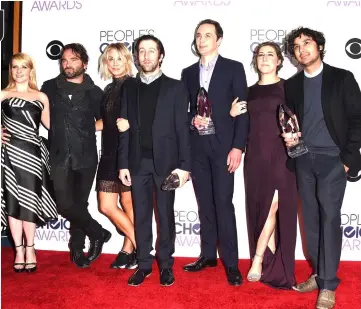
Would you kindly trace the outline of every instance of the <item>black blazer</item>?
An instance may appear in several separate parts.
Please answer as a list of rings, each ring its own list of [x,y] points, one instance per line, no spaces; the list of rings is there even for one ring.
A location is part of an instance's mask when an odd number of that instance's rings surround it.
[[[70,154],[72,159],[71,166],[74,169],[86,168],[97,165],[98,161],[95,130],[95,120],[100,119],[100,105],[103,95],[103,91],[97,86],[93,82],[89,76],[85,74],[80,93],[74,93],[71,102],[61,83],[64,78],[60,76],[56,78],[44,82],[41,89],[49,98],[50,108],[50,127],[49,132],[50,154],[50,162],[52,166],[63,167],[67,164]],[[69,148],[69,142],[71,145],[70,150]]]
[[[355,181],[359,179],[361,168],[361,94],[360,89],[352,73],[346,70],[333,67],[324,63],[323,71],[321,97],[323,113],[327,128],[334,142],[340,149],[340,156],[343,163],[349,168],[348,177],[349,181]],[[285,82],[286,101],[288,106],[292,109],[298,118],[301,131],[302,133],[302,125],[304,113],[304,72],[302,71]]]
[[[242,101],[247,101],[247,85],[245,73],[243,66],[240,62],[224,58],[219,55],[215,65],[209,87],[208,95],[212,105],[212,119],[215,125],[216,134],[211,138],[212,148],[227,154],[233,147],[244,151],[247,139],[249,126],[249,118],[248,113],[243,114],[234,118],[230,115],[231,105],[236,96]],[[190,107],[189,119],[192,119],[197,113],[197,96],[200,85],[200,73],[199,62],[198,62],[183,70],[182,75],[182,79],[189,93]],[[201,137],[196,130],[191,131],[192,152],[201,146],[200,141]]]
[[[174,169],[178,168],[186,171],[190,171],[190,154],[189,131],[188,118],[187,114],[188,104],[187,94],[182,83],[178,80],[172,79],[162,74],[159,93],[152,127],[153,157],[156,173],[160,176],[168,176]],[[119,135],[118,160],[118,169],[129,169],[131,175],[136,175],[139,169],[141,157],[140,134],[139,94],[140,79],[130,78],[124,82],[122,89],[121,100],[121,117],[129,120],[130,129]]]

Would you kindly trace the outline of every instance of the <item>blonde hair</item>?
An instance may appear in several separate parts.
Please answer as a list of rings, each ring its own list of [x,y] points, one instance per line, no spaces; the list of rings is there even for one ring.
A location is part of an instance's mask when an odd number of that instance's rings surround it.
[[[111,49],[115,49],[120,55],[125,65],[125,74],[123,75],[127,75],[131,76],[132,74],[132,65],[133,63],[132,56],[128,49],[125,45],[124,43],[110,43],[105,49],[99,59],[99,70],[100,76],[103,80],[107,80],[112,78],[112,74],[109,71],[107,63],[107,57],[108,53]]]
[[[15,60],[24,61],[26,66],[30,68],[30,78],[28,82],[28,86],[32,89],[37,90],[39,90],[37,86],[36,75],[35,65],[33,60],[32,57],[27,54],[23,53],[18,53],[13,55],[10,61],[9,66],[9,82],[5,90],[8,89],[15,87],[15,81],[12,75],[12,68],[13,60]]]

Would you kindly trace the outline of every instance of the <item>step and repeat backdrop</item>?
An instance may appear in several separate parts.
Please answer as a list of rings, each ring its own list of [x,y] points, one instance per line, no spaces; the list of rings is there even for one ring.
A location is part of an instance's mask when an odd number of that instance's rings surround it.
[[[224,38],[219,52],[224,56],[244,63],[249,86],[257,81],[257,75],[251,68],[250,64],[253,50],[258,43],[270,40],[284,46],[285,36],[294,28],[302,25],[324,32],[326,39],[326,63],[352,71],[361,85],[361,29],[354,25],[361,13],[361,1],[329,1],[325,0],[293,2],[282,0],[230,0],[226,1],[214,0],[209,1],[143,0],[121,1],[110,0],[94,1],[87,0],[69,1],[38,1],[28,0],[23,2],[22,41],[22,51],[30,54],[35,59],[39,87],[46,80],[57,76],[59,72],[58,57],[63,45],[73,42],[82,43],[88,51],[90,58],[88,73],[100,87],[104,88],[107,82],[101,81],[98,72],[98,59],[103,49],[111,42],[124,42],[132,51],[134,40],[144,34],[151,34],[160,38],[165,46],[165,57],[162,68],[166,75],[179,79],[182,69],[199,60],[191,51],[191,44],[195,27],[199,21],[209,18],[219,21],[224,31]],[[191,182],[176,192],[175,212],[176,230],[176,249],[175,256],[198,256],[200,252],[200,225],[196,201]],[[342,211],[343,248],[342,253],[342,260],[361,260],[361,204],[360,199],[361,181],[354,183],[348,183]],[[67,245],[69,238],[69,222],[60,216],[57,221],[51,222],[36,231],[37,249],[56,250],[68,250]],[[243,177],[243,165],[237,170],[234,192],[234,203],[237,221],[240,258],[249,258]],[[104,252],[116,253],[121,249],[123,240],[109,220],[98,211],[96,193],[93,188],[89,198],[89,208],[93,217],[114,234],[104,248]],[[286,79],[300,70],[296,61],[287,57],[279,76]],[[303,260],[305,256],[299,231],[295,258]],[[96,136],[100,147],[100,135]]]

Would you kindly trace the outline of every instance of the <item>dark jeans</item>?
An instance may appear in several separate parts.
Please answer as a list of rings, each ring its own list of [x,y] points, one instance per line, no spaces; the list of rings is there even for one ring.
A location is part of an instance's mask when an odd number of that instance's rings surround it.
[[[95,165],[88,168],[73,170],[69,167],[63,168],[58,167],[52,168],[52,177],[54,185],[57,208],[60,214],[70,222],[70,236],[69,245],[70,249],[77,251],[83,250],[85,246],[85,237],[87,236],[91,239],[101,239],[102,226],[92,218],[87,208],[88,206],[88,199],[93,182],[96,170],[96,165]]]
[[[157,175],[154,168],[153,159],[143,158],[140,164],[140,169],[136,175],[131,175],[132,183],[132,192],[135,221],[135,235],[137,246],[137,256],[138,264],[140,269],[151,269],[154,256],[151,255],[153,238],[152,226],[153,208],[153,189],[155,186],[156,211],[158,218],[158,236],[157,257],[160,268],[172,268],[174,262],[173,255],[175,248],[175,228],[174,207],[175,191],[161,191],[161,185],[166,177]]]
[[[347,179],[343,164],[338,156],[331,156],[309,153],[296,159],[296,167],[298,187],[302,202],[302,207],[306,239],[307,246],[314,272],[317,274],[316,280],[320,289],[336,290],[340,281],[336,274],[338,269],[340,259],[342,243],[341,218],[341,208],[345,191]]]

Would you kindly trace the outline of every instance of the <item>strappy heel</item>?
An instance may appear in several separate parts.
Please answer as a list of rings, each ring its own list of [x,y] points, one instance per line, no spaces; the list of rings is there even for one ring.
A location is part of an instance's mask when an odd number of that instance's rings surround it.
[[[29,273],[35,272],[37,269],[37,262],[26,262],[25,265],[24,271],[28,272]],[[36,251],[34,247],[34,244],[30,246],[26,245],[26,247],[33,247],[34,253],[36,257]],[[28,266],[32,266],[33,267],[28,267]]]
[[[252,266],[251,267],[250,271],[249,271],[247,276],[247,280],[251,282],[256,282],[260,280],[262,275],[262,273],[253,273],[251,272]],[[252,261],[257,257],[261,259],[263,259],[263,255],[261,255],[255,254],[253,259],[252,260]]]
[[[13,266],[14,272],[19,273],[24,271],[25,267],[25,262],[15,262],[15,260]],[[14,247],[17,248],[24,247],[24,245],[22,244]],[[21,267],[15,267],[17,266],[23,266]],[[24,258],[25,256],[25,251],[24,253]],[[14,250],[18,251],[16,249]],[[16,253],[17,256],[17,251]],[[16,260],[16,255],[15,258]]]

